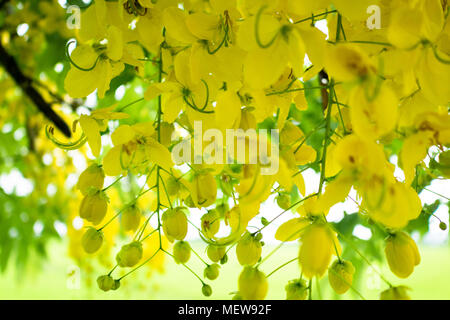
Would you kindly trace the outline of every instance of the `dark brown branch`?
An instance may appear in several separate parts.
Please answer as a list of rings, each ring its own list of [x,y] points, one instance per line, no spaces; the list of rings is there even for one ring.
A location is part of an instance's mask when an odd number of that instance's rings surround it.
[[[41,94],[32,86],[33,81],[22,72],[18,65],[16,61],[5,49],[0,42],[0,62],[8,73],[13,78],[16,83],[36,106],[62,133],[68,137],[71,137],[71,132],[68,126],[61,117],[56,114],[49,103],[45,101]]]

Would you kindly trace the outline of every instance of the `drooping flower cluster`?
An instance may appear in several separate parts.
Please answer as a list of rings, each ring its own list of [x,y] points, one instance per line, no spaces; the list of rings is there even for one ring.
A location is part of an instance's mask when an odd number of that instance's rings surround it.
[[[385,252],[389,267],[399,277],[408,277],[421,258],[413,238],[401,230],[421,214],[422,204],[418,196],[417,168],[428,169],[422,162],[431,146],[438,146],[442,177],[448,177],[448,147],[450,143],[450,117],[448,110],[450,99],[450,24],[447,3],[439,0],[415,1],[361,1],[339,0],[303,1],[229,0],[191,1],[97,0],[83,12],[76,47],[70,54],[71,68],[65,79],[65,89],[73,98],[84,98],[96,90],[99,98],[104,97],[112,80],[131,66],[146,85],[144,100],[156,102],[155,122],[108,126],[109,121],[127,119],[126,109],[103,108],[81,116],[78,122],[97,162],[80,175],[78,186],[84,197],[80,207],[80,217],[93,224],[82,238],[83,246],[88,254],[99,250],[104,240],[102,231],[111,222],[106,219],[109,187],[102,186],[105,175],[120,179],[130,174],[145,177],[146,185],[131,203],[113,217],[135,235],[116,255],[118,267],[139,267],[160,253],[167,253],[178,263],[187,264],[193,251],[186,239],[191,208],[202,209],[201,226],[195,226],[208,246],[207,255],[213,264],[205,263],[204,278],[214,281],[219,275],[219,263],[226,263],[229,249],[236,245],[237,260],[245,267],[239,277],[237,299],[264,299],[268,291],[268,277],[259,269],[264,261],[262,231],[277,218],[263,221],[263,227],[252,230],[248,224],[261,214],[260,207],[272,194],[277,194],[277,202],[283,213],[291,210],[299,214],[279,227],[274,238],[283,242],[299,240],[298,261],[302,275],[286,285],[287,299],[305,299],[313,284],[304,280],[324,276],[327,271],[331,287],[340,295],[352,288],[353,275],[358,272],[350,261],[344,260],[342,246],[347,240],[336,227],[327,221],[327,214],[333,205],[346,200],[352,187],[358,195],[361,219],[369,220],[388,235]],[[278,172],[269,175],[262,173],[266,165],[259,149],[252,150],[252,141],[260,144],[275,142],[261,133],[242,137],[247,159],[253,157],[258,161],[240,163],[241,156],[217,141],[231,129],[247,130],[268,127],[279,131]],[[394,177],[395,166],[389,162],[389,147],[396,141],[404,142],[398,156],[406,179]],[[302,173],[309,167],[321,171],[316,193],[307,194]],[[147,191],[156,197],[156,205],[150,216],[143,218],[136,201]],[[366,25],[368,4],[378,3],[382,28],[372,30]],[[196,122],[201,122],[203,130],[215,130],[207,145],[200,145],[200,153],[196,152]],[[172,151],[186,142],[185,136],[194,142],[183,149],[189,161],[175,162]],[[391,286],[380,298],[407,298],[404,288]],[[144,256],[141,244],[154,234],[159,240],[152,253]],[[119,287],[110,276],[99,277],[98,286],[105,291]],[[305,124],[313,111],[319,114],[319,120],[312,128]],[[328,36],[317,28],[315,22],[327,19]],[[113,147],[108,150],[101,137],[110,133]],[[201,279],[203,293],[209,297],[212,288]],[[216,236],[223,226],[231,230],[227,237]],[[155,214],[157,227],[151,230],[149,221]],[[171,254],[164,237],[175,244]],[[149,65],[156,70],[148,76]],[[223,160],[211,163],[210,158]]]

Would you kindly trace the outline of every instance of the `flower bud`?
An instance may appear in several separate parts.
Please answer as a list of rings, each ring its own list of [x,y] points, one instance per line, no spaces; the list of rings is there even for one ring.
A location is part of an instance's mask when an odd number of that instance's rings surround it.
[[[112,288],[110,289],[112,290],[116,290],[120,288],[120,281],[119,279],[115,279],[114,282],[114,284]]]
[[[210,243],[207,248],[207,254],[210,260],[217,263],[218,262],[223,258],[226,252],[226,248],[224,247],[212,245]]]
[[[410,296],[408,295],[407,290],[411,289],[405,286],[398,286],[396,287],[392,287],[380,293],[380,300],[411,300]]]
[[[116,257],[117,264],[121,267],[132,267],[138,263],[141,259],[143,254],[143,250],[141,242],[137,241],[133,241],[133,242],[123,246],[119,252]]]
[[[284,210],[288,210],[290,208],[291,204],[291,200],[289,195],[284,193],[279,195],[278,195],[276,199],[277,203],[277,204],[280,208]]]
[[[103,240],[103,233],[95,228],[93,227],[88,227],[86,231],[83,235],[81,241],[83,249],[88,253],[94,253],[99,250],[102,244]]]
[[[439,226],[441,230],[445,231],[447,229],[447,225],[443,222],[440,222]]]
[[[80,217],[87,220],[97,226],[104,218],[107,212],[107,198],[103,191],[97,190],[95,191],[91,190],[83,199],[80,206],[79,213]]]
[[[330,228],[327,224],[316,222],[306,228],[301,237],[301,246],[299,252],[299,263],[305,277],[311,279],[315,276],[321,277],[327,270],[331,260],[332,255],[335,254],[335,247],[338,247],[339,243],[334,232]]]
[[[185,241],[179,241],[177,242],[176,242],[173,248],[173,253],[175,262],[178,264],[184,264],[188,262],[190,258],[191,254],[191,248],[189,243]]]
[[[351,287],[355,270],[351,262],[350,261],[336,260],[328,270],[328,276],[330,284],[336,293],[341,294],[345,293]]]
[[[220,225],[220,217],[218,211],[214,209],[208,212],[201,217],[201,229],[203,234],[208,238],[213,238],[215,234],[219,231]]]
[[[217,264],[210,264],[212,265],[208,265],[204,270],[204,277],[210,280],[214,280],[218,278],[219,274],[219,270],[220,266]]]
[[[102,275],[97,278],[97,283],[99,288],[105,292],[111,290],[115,285],[115,281],[111,276],[107,275]]]
[[[222,265],[228,262],[228,256],[226,253],[220,260],[220,264],[222,264]]]
[[[204,296],[208,297],[212,295],[212,290],[211,286],[207,284],[203,284],[202,288],[202,292]]]
[[[226,212],[228,212],[230,209],[228,203],[224,202],[224,203],[219,204],[216,206],[216,210],[217,210],[220,216],[224,216]]]
[[[391,235],[386,241],[385,252],[389,267],[394,274],[401,278],[406,278],[413,273],[414,267],[420,263],[420,254],[418,250],[417,246],[413,239],[407,234],[403,232],[399,232]]]
[[[196,208],[196,206],[193,200],[191,195],[190,195],[185,198],[187,199],[184,199],[184,204],[189,208]]]
[[[84,195],[88,194],[89,189],[93,188],[98,189],[103,189],[105,175],[102,167],[96,164],[93,164],[80,174],[76,187]]]
[[[256,268],[249,266],[245,266],[239,277],[238,281],[238,285],[239,291],[241,295],[244,300],[262,300],[266,297],[268,289],[268,282],[266,277],[264,273],[260,271]]]
[[[176,196],[180,190],[181,188],[181,182],[176,178],[172,176],[170,176],[167,180],[166,185],[167,183],[167,191],[170,197],[171,196]]]
[[[163,229],[165,234],[170,242],[172,242],[175,240],[183,240],[186,236],[188,228],[188,223],[186,215],[183,207],[176,207],[178,208],[170,209],[166,210],[161,216]]]
[[[261,256],[262,248],[261,243],[253,236],[247,232],[243,237],[238,243],[236,247],[236,252],[238,260],[241,265],[253,265],[258,262]]]
[[[197,201],[196,206],[201,207],[207,207],[211,205],[215,202],[217,194],[217,186],[215,178],[211,173],[205,173],[197,175],[194,179],[193,184],[194,185]]]
[[[124,210],[122,214],[121,220],[121,224],[125,232],[126,231],[136,231],[139,226],[141,218],[141,213],[139,209],[139,208],[134,205],[132,205]]]
[[[305,280],[300,279],[296,279],[288,282],[289,283],[285,286],[286,294],[286,300],[305,300],[307,296],[308,287],[307,286]]]

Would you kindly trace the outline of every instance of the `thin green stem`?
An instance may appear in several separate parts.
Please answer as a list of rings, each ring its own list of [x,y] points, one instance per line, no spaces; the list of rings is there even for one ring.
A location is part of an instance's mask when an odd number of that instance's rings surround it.
[[[318,20],[326,19],[328,14],[335,13],[337,13],[337,10],[331,10],[320,14],[314,15],[313,15],[310,17],[299,20],[293,23],[293,24],[297,24],[311,20],[313,22]],[[319,19],[316,18],[322,18]]]
[[[155,257],[157,253],[162,249],[158,248],[152,256],[151,256],[142,263],[124,275],[118,279],[119,281],[123,279],[125,277],[134,272],[146,264]]]
[[[185,268],[189,270],[192,274],[198,278],[200,282],[204,285],[205,283],[197,273],[196,273],[189,267],[185,264],[182,264]],[[163,249],[160,249],[164,252],[170,256],[175,260],[175,259],[174,255]]]
[[[327,150],[330,137],[331,121],[332,101],[332,96],[333,80],[331,80],[330,83],[330,87],[328,101],[328,108],[326,118],[325,136],[324,141],[322,158],[321,169],[320,179],[318,193],[319,197],[322,192],[323,184],[325,180],[326,158],[327,154]]]
[[[284,263],[275,269],[266,276],[266,278],[270,277],[273,274],[284,267],[293,262],[298,260],[298,257],[296,257]]]

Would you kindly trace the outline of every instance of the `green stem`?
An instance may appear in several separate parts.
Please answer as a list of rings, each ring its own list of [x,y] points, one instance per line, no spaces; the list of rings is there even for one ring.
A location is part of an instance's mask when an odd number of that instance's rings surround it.
[[[331,80],[330,83],[330,87],[328,101],[328,108],[326,118],[325,136],[324,141],[322,159],[321,168],[321,172],[318,193],[319,197],[322,192],[323,184],[325,180],[326,159],[327,153],[327,149],[330,137],[331,121],[331,112],[333,103],[331,102],[333,101],[332,96],[333,80]]]
[[[189,267],[185,264],[182,264],[185,268],[189,270],[192,274],[198,278],[203,285],[206,283],[201,279],[201,277],[196,274],[198,273],[196,273]],[[164,252],[173,258],[175,262],[175,258],[174,255],[173,255],[167,251],[163,249],[160,249]]]
[[[266,278],[270,277],[273,274],[287,265],[299,259],[297,258],[299,257],[296,257],[286,262],[278,267],[267,275]]]
[[[337,13],[337,10],[331,10],[320,14],[314,15],[313,15],[310,17],[299,20],[293,23],[293,24],[297,24],[311,20],[314,21],[319,20],[326,19],[327,15],[331,13]],[[324,17],[320,19],[315,19],[320,17]]]
[[[103,191],[103,192],[107,190],[114,185],[124,177],[125,176],[121,176],[108,186],[101,190]]]
[[[160,248],[158,248],[153,255],[146,260],[138,266],[133,269],[127,273],[123,276],[118,279],[119,281],[123,279],[125,277],[134,272],[140,268],[151,260],[152,260],[155,255],[160,251]]]

